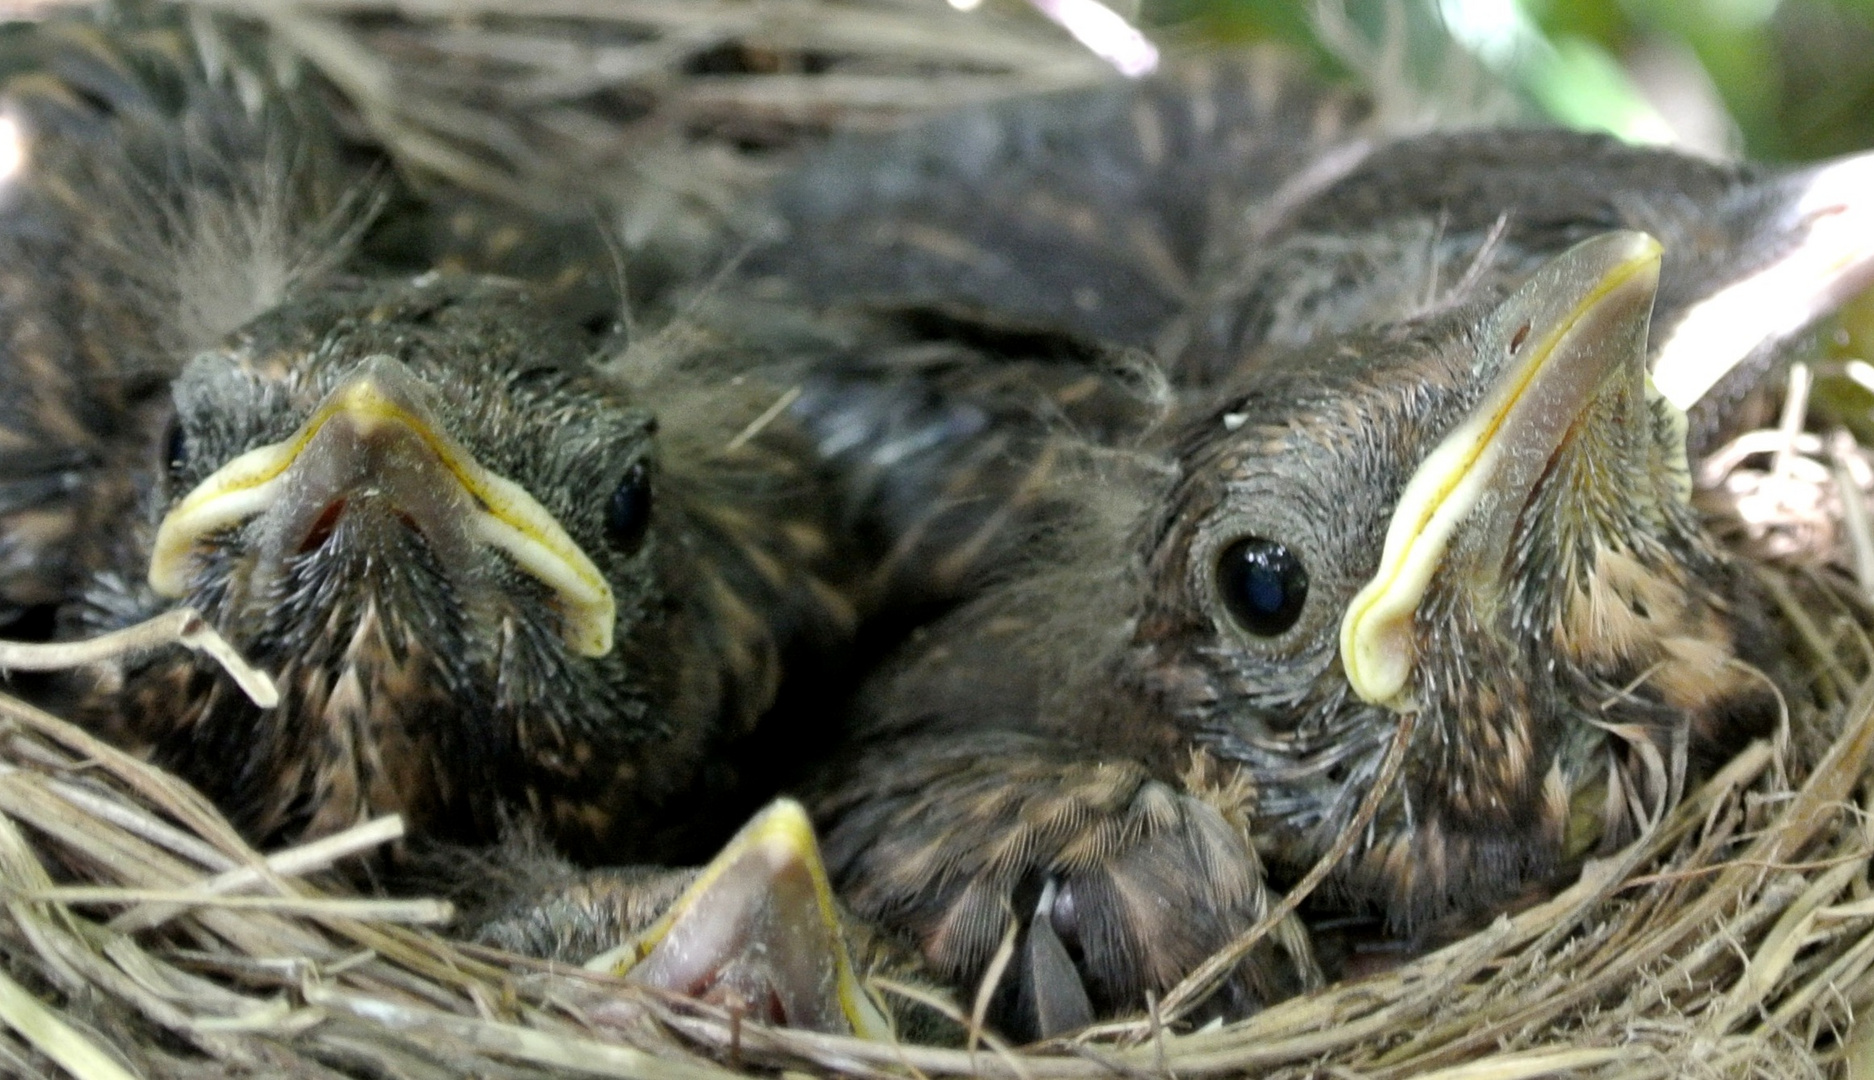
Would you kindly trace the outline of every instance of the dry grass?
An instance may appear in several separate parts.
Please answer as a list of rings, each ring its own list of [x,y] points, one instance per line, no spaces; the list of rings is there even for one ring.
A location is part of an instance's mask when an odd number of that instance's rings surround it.
[[[340,90],[375,137],[411,168],[481,192],[549,210],[593,196],[597,177],[622,204],[643,205],[648,197],[660,214],[685,201],[723,208],[772,174],[778,149],[829,131],[894,127],[908,118],[1009,96],[1080,86],[1116,77],[1112,70],[1017,0],[994,0],[968,15],[927,0],[526,0],[191,0],[192,6],[259,21],[282,48],[307,61]]]

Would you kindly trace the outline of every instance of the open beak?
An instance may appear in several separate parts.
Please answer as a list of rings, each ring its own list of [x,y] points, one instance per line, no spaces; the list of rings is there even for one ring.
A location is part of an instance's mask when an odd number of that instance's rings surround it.
[[[658,920],[633,940],[590,960],[587,969],[609,971],[637,982],[746,1011],[769,1024],[881,1039],[890,1038],[891,1027],[883,1008],[859,982],[810,821],[799,803],[784,798],[769,806],[740,831]]]
[[[1416,612],[1455,543],[1500,562],[1507,558],[1519,519],[1552,459],[1606,393],[1620,393],[1642,402],[1646,393],[1647,330],[1659,277],[1661,247],[1652,237],[1636,232],[1616,232],[1585,241],[1551,261],[1489,314],[1475,337],[1477,374],[1488,386],[1478,406],[1425,457],[1406,485],[1391,518],[1378,572],[1356,595],[1342,619],[1340,644],[1344,671],[1354,691],[1366,701],[1407,712],[1415,707],[1410,683],[1417,656]]]
[[[226,463],[175,504],[159,525],[148,572],[150,586],[163,596],[184,595],[197,545],[216,532],[259,518],[262,553],[277,560],[318,545],[354,498],[383,501],[444,554],[475,544],[499,549],[519,568],[547,585],[559,600],[564,638],[574,653],[595,658],[611,651],[616,610],[612,590],[598,569],[547,510],[517,484],[485,469],[444,430],[424,403],[425,386],[405,365],[388,356],[375,356],[332,390],[295,433],[284,441],[251,450]]]

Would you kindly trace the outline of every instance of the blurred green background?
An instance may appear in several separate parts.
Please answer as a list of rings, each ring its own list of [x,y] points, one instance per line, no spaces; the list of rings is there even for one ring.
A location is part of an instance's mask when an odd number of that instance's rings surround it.
[[[1422,82],[1448,76],[1454,56],[1479,68],[1525,107],[1572,125],[1607,129],[1631,140],[1676,143],[1692,149],[1774,160],[1803,160],[1874,145],[1874,0],[1335,0],[1328,9],[1371,40],[1404,40],[1413,74]],[[1348,63],[1322,44],[1306,0],[1147,0],[1132,12],[1163,34],[1221,39],[1280,37],[1310,50],[1329,68]]]

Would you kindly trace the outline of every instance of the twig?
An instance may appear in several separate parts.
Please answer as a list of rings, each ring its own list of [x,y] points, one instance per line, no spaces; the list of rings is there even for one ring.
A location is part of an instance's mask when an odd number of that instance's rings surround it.
[[[278,704],[279,692],[271,677],[248,664],[228,642],[193,608],[180,608],[123,629],[82,641],[43,643],[0,641],[0,669],[42,671],[67,669],[178,644],[215,660],[258,708],[272,708]]]
[[[134,1076],[4,973],[0,971],[0,1017],[32,1045],[80,1080],[137,1080]]]
[[[302,875],[322,869],[342,858],[402,838],[404,826],[401,816],[391,815],[367,822],[327,837],[270,855],[265,860],[266,866],[273,874],[285,877]],[[189,891],[193,897],[202,898],[225,894],[263,884],[267,881],[256,868],[242,866],[207,879]],[[173,906],[150,906],[124,912],[111,921],[112,928],[128,933],[160,924],[181,909]]]

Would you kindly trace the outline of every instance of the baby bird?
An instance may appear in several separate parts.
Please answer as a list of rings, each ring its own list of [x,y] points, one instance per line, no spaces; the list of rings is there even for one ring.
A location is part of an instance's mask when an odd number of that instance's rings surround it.
[[[787,632],[836,634],[852,620],[850,605],[815,569],[832,547],[813,516],[813,476],[772,432],[744,457],[722,455],[701,481],[664,450],[653,409],[579,331],[541,317],[529,292],[505,281],[440,276],[401,281],[331,282],[248,323],[222,348],[197,355],[176,378],[154,527],[135,536],[84,597],[91,620],[142,618],[179,601],[194,607],[283,686],[281,706],[261,712],[186,654],[161,654],[107,673],[78,701],[79,716],[195,781],[254,837],[315,836],[394,810],[421,833],[469,843],[494,837],[503,813],[522,812],[572,853],[621,861],[657,852],[659,818],[690,829],[691,800],[729,779],[709,774],[774,702]]]
[[[1267,913],[1266,879],[1293,883],[1330,849],[1376,783],[1391,742],[1405,738],[1403,771],[1323,888],[1328,908],[1380,914],[1397,932],[1486,913],[1531,887],[1552,883],[1582,852],[1621,842],[1677,796],[1689,760],[1707,763],[1767,728],[1776,714],[1777,640],[1746,577],[1716,550],[1689,505],[1682,416],[1648,389],[1645,342],[1659,277],[1660,245],[1645,234],[1618,231],[1560,254],[1504,299],[1467,302],[1429,317],[1328,338],[1227,388],[1216,405],[1190,409],[1167,436],[1166,469],[1147,471],[1129,497],[1139,510],[1122,532],[1086,538],[1062,561],[960,610],[931,629],[862,698],[857,750],[817,802],[834,877],[855,909],[912,939],[939,977],[968,986],[980,978],[1011,917],[1052,943],[1024,948],[1072,962],[1017,965],[999,1008],[1005,1024],[1035,1034],[1144,1004]],[[1252,957],[1217,1006],[1237,1013],[1306,975],[1306,950],[1289,945],[1290,962]],[[1077,969],[1081,992],[1054,984]]]
[[[886,998],[872,984],[880,975],[916,984],[923,975],[916,951],[842,910],[833,895],[811,822],[800,803],[782,798],[761,811],[701,868],[668,869],[638,866],[606,871],[585,871],[511,841],[468,879],[469,922],[480,941],[509,950],[616,974],[633,983],[695,998],[757,1022],[877,1039],[953,1040],[961,1033],[943,1014],[902,997]]]
[[[268,64],[240,62],[246,36],[205,44],[220,22],[139,8],[113,20],[52,22],[10,32],[0,54],[26,160],[0,209],[0,496],[0,594],[19,634],[56,619],[62,634],[91,634],[190,605],[282,687],[279,707],[263,711],[191,654],[162,652],[89,669],[63,689],[71,714],[198,784],[257,843],[291,842],[400,812],[414,834],[472,844],[493,839],[505,818],[522,817],[581,859],[686,858],[709,851],[748,812],[795,741],[748,750],[779,695],[783,670],[849,640],[861,598],[842,590],[853,564],[832,527],[828,476],[785,414],[765,416],[792,376],[762,377],[769,347],[695,326],[626,347],[522,282],[469,274],[385,272],[369,240],[372,154],[330,131],[316,82],[267,83]]]
[[[1689,774],[1765,730],[1788,683],[1761,599],[1688,508],[1687,443],[1704,448],[1780,347],[1874,273],[1866,157],[1792,170],[1708,162],[1565,131],[1495,130],[1389,139],[1359,127],[1360,108],[1330,93],[1286,124],[1261,111],[1280,87],[1225,62],[1149,86],[978,111],[884,143],[849,142],[780,196],[792,243],[766,256],[771,276],[819,302],[954,337],[1089,342],[1152,349],[1169,374],[1170,414],[1137,441],[1106,445],[1083,481],[1048,486],[1085,524],[1043,523],[1013,580],[923,632],[861,695],[853,748],[812,802],[834,879],[856,911],[907,937],[942,979],[973,988],[1011,925],[1021,934],[994,1013],[1014,1033],[1048,1034],[1146,1003],[1268,912],[1268,887],[1294,884],[1325,854],[1369,796],[1378,810],[1313,900],[1313,910],[1372,913],[1400,934],[1472,919],[1560,878],[1587,852],[1620,843],[1675,799]],[[1212,1006],[1237,1014],[1312,977],[1305,941],[1252,953]],[[898,503],[932,503],[936,483],[913,467],[893,475]],[[1404,740],[1401,777],[1376,792],[1393,741]],[[1086,168],[1055,166],[1059,144]],[[842,265],[860,286],[836,295]]]
[[[0,203],[0,623],[13,634],[97,634],[190,606],[279,685],[278,705],[260,708],[219,670],[180,650],[121,658],[39,691],[83,723],[194,782],[258,845],[311,839],[383,814],[402,814],[413,843],[376,868],[397,886],[501,893],[505,911],[475,917],[487,941],[579,961],[628,941],[601,962],[642,983],[724,1004],[758,1020],[882,1036],[891,1025],[859,975],[915,967],[915,957],[839,916],[803,810],[785,802],[763,813],[703,869],[580,870],[571,863],[699,862],[802,759],[820,747],[805,710],[775,716],[784,674],[833,670],[890,576],[871,541],[843,532],[842,452],[870,462],[909,425],[927,454],[981,425],[920,406],[917,384],[855,378],[807,383],[810,366],[851,347],[789,320],[736,321],[737,306],[698,303],[682,325],[636,343],[612,335],[591,274],[563,272],[564,221],[480,253],[461,193],[390,191],[377,150],[339,139],[318,81],[274,82],[253,33],[180,8],[129,7],[0,33],[0,91],[25,159]],[[523,856],[498,838],[516,830],[548,839],[554,853]],[[532,265],[552,279],[541,285],[473,271]],[[583,237],[577,252],[607,254],[602,238]],[[829,449],[825,430],[861,433]]]

